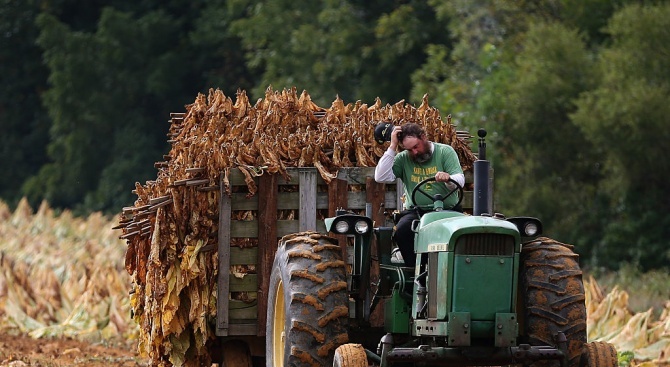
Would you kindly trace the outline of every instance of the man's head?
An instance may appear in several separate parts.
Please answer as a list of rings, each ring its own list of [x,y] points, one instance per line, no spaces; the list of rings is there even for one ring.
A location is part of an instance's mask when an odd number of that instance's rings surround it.
[[[409,155],[412,160],[418,163],[424,163],[431,159],[432,155],[430,142],[427,138],[425,130],[419,125],[415,123],[407,123],[402,126],[401,130],[398,134],[398,140],[403,149],[407,150]]]

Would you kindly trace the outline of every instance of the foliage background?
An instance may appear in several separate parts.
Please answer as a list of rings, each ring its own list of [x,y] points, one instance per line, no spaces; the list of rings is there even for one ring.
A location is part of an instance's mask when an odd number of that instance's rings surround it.
[[[668,206],[670,111],[670,7],[667,1],[601,0],[440,1],[328,0],[311,2],[230,0],[109,1],[39,0],[1,0],[0,5],[0,124],[0,160],[4,169],[0,179],[0,198],[14,206],[25,196],[35,208],[44,199],[57,209],[71,209],[80,215],[100,210],[112,214],[132,201],[133,182],[155,178],[154,164],[165,151],[168,113],[181,111],[199,93],[217,87],[230,96],[242,88],[258,99],[269,85],[276,89],[292,87],[307,90],[317,103],[326,107],[338,96],[347,102],[380,100],[391,104],[403,99],[416,103],[427,93],[433,106],[452,116],[459,129],[474,133],[481,126],[489,131],[489,155],[496,171],[496,205],[505,215],[535,215],[543,220],[549,236],[575,244],[586,266],[616,269],[626,262],[644,271],[666,267],[670,263]]]

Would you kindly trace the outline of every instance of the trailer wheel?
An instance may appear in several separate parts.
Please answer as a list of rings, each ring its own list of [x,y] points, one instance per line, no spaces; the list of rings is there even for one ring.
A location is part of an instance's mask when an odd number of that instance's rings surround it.
[[[520,278],[521,284],[520,288],[524,318],[523,323],[526,337],[529,344],[534,345],[547,345],[558,346],[555,337],[561,331],[567,339],[568,365],[572,367],[579,367],[583,347],[586,342],[586,316],[585,297],[581,270],[578,263],[578,255],[573,252],[571,246],[547,238],[542,237],[523,245],[521,259],[522,270]],[[537,362],[532,366],[542,366],[553,365],[548,362]]]
[[[613,345],[608,343],[595,341],[597,342],[592,342],[586,343],[583,349],[581,364],[582,367],[617,367],[618,363],[617,352]]]
[[[244,342],[240,340],[233,340],[223,344],[222,349],[222,360],[221,367],[252,367],[252,360],[248,345]]]
[[[333,367],[368,367],[367,358],[364,348],[359,344],[348,343],[340,346],[336,349],[333,362]]]
[[[341,260],[341,251],[335,239],[312,232],[304,232],[282,237],[274,260],[268,293],[268,301],[266,335],[266,363],[267,367],[282,366],[331,366],[335,349],[348,341],[348,300],[345,262]]]

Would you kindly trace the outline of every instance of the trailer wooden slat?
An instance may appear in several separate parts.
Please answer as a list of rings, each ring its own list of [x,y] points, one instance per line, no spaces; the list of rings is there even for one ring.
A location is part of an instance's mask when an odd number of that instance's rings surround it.
[[[259,234],[259,230],[258,228],[259,224],[258,220],[253,220],[249,221],[232,221],[234,224],[230,230],[231,237],[240,238],[256,238]],[[298,220],[276,220],[275,224],[277,232],[277,237],[281,237],[285,235],[302,231]],[[325,231],[325,224],[321,221],[316,222],[316,231],[321,232]]]
[[[219,296],[217,300],[217,311],[216,336],[224,336],[228,335],[229,313],[228,295],[229,291],[230,263],[230,231],[224,230],[219,230],[218,235],[218,257],[219,269],[217,281],[217,291]],[[232,211],[230,198],[225,192],[223,181],[220,185],[219,219],[218,228],[231,228],[231,213]],[[223,174],[220,179],[223,180]]]
[[[346,208],[348,197],[348,185],[346,180],[337,178],[337,179],[330,181],[328,193],[329,196],[328,201],[328,217],[334,217],[338,208]],[[333,237],[337,239],[340,246],[343,260],[347,255],[347,235],[334,235]]]
[[[246,323],[238,324],[232,323],[229,325],[229,329],[230,335],[238,335],[242,336],[249,335],[254,335],[257,328],[257,323],[248,323],[248,319]]]
[[[234,276],[230,278],[230,292],[258,292],[258,274],[246,274],[243,278],[239,278]]]
[[[230,318],[240,320],[254,320],[258,312],[258,307],[256,303],[247,303],[242,301],[236,300],[230,300]],[[249,334],[246,335],[256,335],[256,330],[248,330]],[[234,324],[230,324],[229,327],[230,328]]]
[[[258,262],[258,248],[256,247],[247,248],[231,247],[230,250],[230,258],[229,265],[256,265]]]
[[[299,219],[300,223],[299,227],[299,231],[316,230],[316,202],[317,194],[316,187],[317,169],[300,169],[299,174],[300,196],[300,204]]]
[[[386,184],[377,183],[372,177],[368,177],[366,184],[366,202],[371,204],[372,212],[368,214],[376,225],[377,227],[380,223],[384,223],[386,219],[385,208]],[[383,327],[384,323],[383,303],[380,303],[373,313],[370,316],[370,322],[373,327]],[[379,268],[379,259],[376,261],[371,262],[370,281],[372,283],[379,284],[380,269]],[[371,243],[371,255],[374,256],[377,254],[377,242],[376,240]]]
[[[258,267],[257,272],[262,275],[258,287],[257,302],[258,306],[257,311],[257,327],[256,334],[263,337],[266,333],[265,327],[267,319],[266,314],[268,296],[267,291],[272,271],[273,262],[278,244],[277,239],[279,235],[277,225],[278,210],[277,206],[278,184],[278,175],[264,175],[259,177],[258,192],[257,196],[265,199],[264,204],[265,210],[260,210],[258,214],[258,225],[257,223],[259,248],[258,251]]]

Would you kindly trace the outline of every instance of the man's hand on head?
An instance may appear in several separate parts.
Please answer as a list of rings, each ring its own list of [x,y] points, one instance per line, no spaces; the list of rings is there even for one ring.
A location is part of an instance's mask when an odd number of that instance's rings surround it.
[[[394,126],[391,135],[391,143],[389,147],[394,150],[397,148],[400,142],[398,136],[401,130],[401,126]]]

